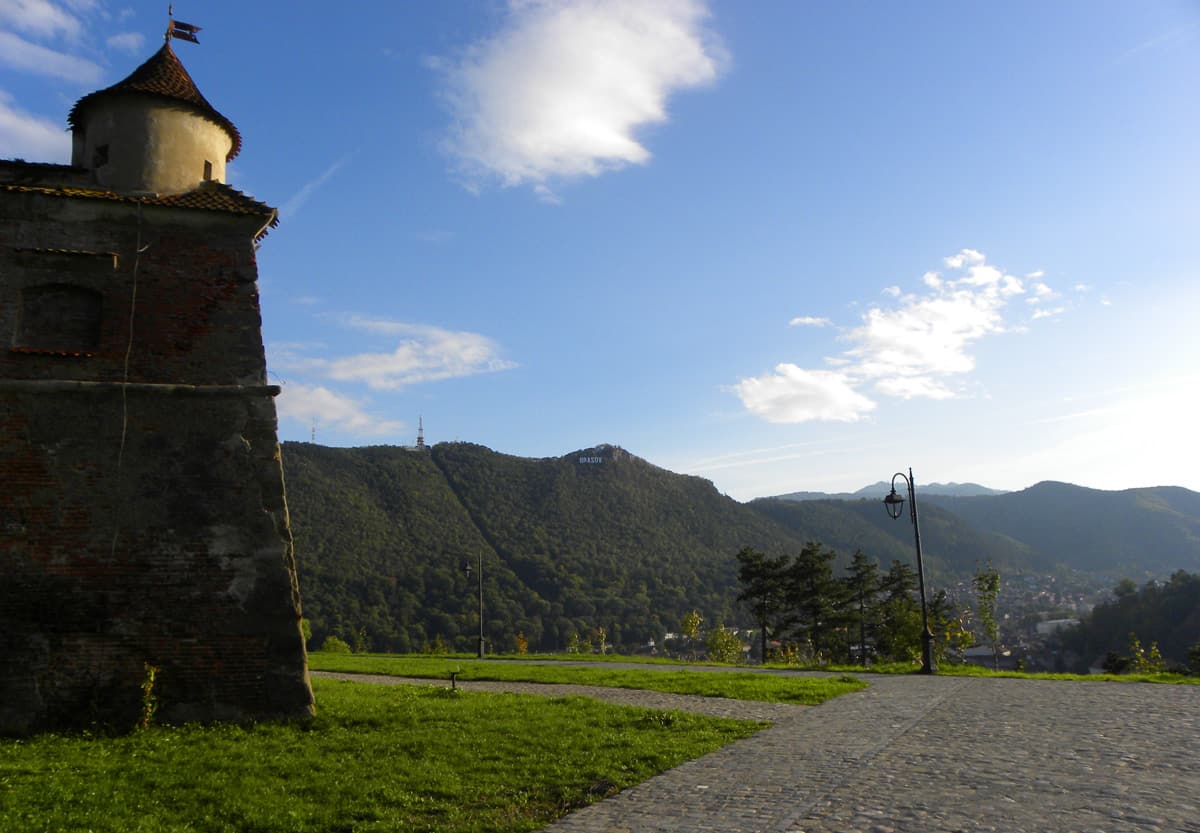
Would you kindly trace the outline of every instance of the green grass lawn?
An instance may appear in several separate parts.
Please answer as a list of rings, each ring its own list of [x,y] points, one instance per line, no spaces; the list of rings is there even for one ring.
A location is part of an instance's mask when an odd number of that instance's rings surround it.
[[[457,669],[459,681],[480,680],[588,685],[637,689],[778,703],[815,705],[837,696],[866,687],[866,683],[848,676],[809,678],[768,675],[750,672],[718,671],[615,669],[597,665],[578,666],[558,663],[536,665],[475,661],[461,658],[340,654],[317,652],[309,655],[310,668],[314,670],[380,674],[405,677],[448,679],[450,671]]]
[[[1134,673],[1117,675],[1111,674],[1093,674],[1026,672],[1004,670],[998,671],[972,664],[939,664],[937,674],[944,676],[961,676],[1097,682],[1144,682],[1166,684],[1200,685],[1200,676],[1191,676],[1175,673],[1138,674]],[[920,670],[920,663],[880,663],[863,670],[862,666],[839,665],[822,666],[821,670],[838,672],[896,674],[915,674]],[[793,666],[770,664],[766,668],[798,670]]]
[[[548,698],[315,680],[319,715],[308,724],[158,727],[122,737],[45,735],[23,740],[0,739],[0,830],[9,833],[88,831],[95,833],[210,833],[348,833],[360,831],[524,831],[536,829],[567,812],[757,731],[763,724],[606,705],[588,698]]]

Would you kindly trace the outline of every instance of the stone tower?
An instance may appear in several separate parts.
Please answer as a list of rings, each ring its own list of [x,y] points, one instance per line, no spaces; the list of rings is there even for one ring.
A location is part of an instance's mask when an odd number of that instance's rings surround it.
[[[68,115],[74,138],[71,166],[0,160],[0,580],[0,734],[22,734],[54,728],[133,725],[144,710],[142,687],[153,667],[159,719],[168,722],[304,717],[314,711],[300,622],[299,596],[277,439],[274,386],[267,385],[254,249],[277,220],[276,210],[224,184],[226,163],[242,146],[236,127],[205,100],[168,43],[122,82],[82,98]]]

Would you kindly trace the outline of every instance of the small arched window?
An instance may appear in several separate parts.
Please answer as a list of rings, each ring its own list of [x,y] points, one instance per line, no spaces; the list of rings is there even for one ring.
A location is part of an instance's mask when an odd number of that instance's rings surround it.
[[[37,351],[60,352],[92,352],[98,347],[100,338],[102,299],[100,293],[87,288],[61,283],[52,283],[26,287],[21,292],[20,314],[15,347]]]

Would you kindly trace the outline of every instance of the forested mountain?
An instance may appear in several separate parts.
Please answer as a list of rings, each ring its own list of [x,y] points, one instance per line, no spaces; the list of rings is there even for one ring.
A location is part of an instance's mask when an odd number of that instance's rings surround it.
[[[396,447],[330,448],[304,443],[284,443],[283,458],[305,612],[318,645],[330,633],[377,650],[414,651],[437,642],[470,651],[479,632],[477,574],[466,575],[463,565],[483,560],[485,637],[496,650],[511,650],[520,631],[534,651],[563,649],[572,633],[585,634],[602,625],[613,645],[636,646],[678,629],[685,614],[696,608],[708,624],[748,622],[738,607],[735,555],[745,545],[769,554],[795,554],[810,540],[837,551],[839,572],[858,549],[885,568],[894,560],[912,563],[912,524],[886,516],[880,488],[870,499],[807,501],[768,499],[742,504],[720,494],[708,480],[668,472],[614,446],[600,446],[557,458],[521,459],[468,443],[444,443],[419,451]],[[963,498],[921,494],[921,530],[928,578],[935,588],[967,578],[988,560],[1006,575],[1050,571],[1063,562],[1085,571],[1129,566],[1128,575],[1140,578],[1200,566],[1200,495],[1180,488],[1100,492],[1059,484],[1041,484],[1021,493]]]
[[[818,540],[839,552],[839,564],[846,564],[856,549],[861,549],[885,565],[892,560],[912,561],[914,550],[913,529],[906,510],[897,522],[888,515],[881,499],[842,501],[802,501],[764,499],[751,502],[749,506],[806,538]],[[926,572],[933,583],[946,585],[974,573],[980,565],[989,562],[1006,574],[1018,572],[1053,572],[1054,562],[1040,557],[1022,543],[995,532],[979,531],[933,502],[925,501],[918,506]]]
[[[1135,577],[1164,576],[1178,569],[1200,570],[1200,493],[1177,487],[1138,488],[1119,491],[1102,491],[1048,480],[1021,491],[1001,495],[958,498],[932,495],[922,501],[922,510],[931,504],[939,505],[977,529],[1002,534],[1024,543],[1041,563],[1061,563],[1077,569],[1101,571]]]
[[[478,632],[476,577],[464,574],[463,565],[483,555],[485,636],[499,649],[512,649],[517,632],[523,632],[532,649],[562,649],[570,635],[604,625],[613,644],[643,644],[677,628],[684,614],[696,607],[710,623],[735,620],[735,552],[746,544],[771,552],[798,550],[804,543],[797,534],[719,493],[708,480],[669,473],[615,447],[604,446],[556,458],[535,460],[502,455],[478,445],[446,442],[421,453],[394,447],[338,449],[286,442],[283,457],[306,618],[311,620],[317,645],[330,632],[353,642],[361,628],[365,645],[382,650],[418,650],[437,639],[468,650]]]

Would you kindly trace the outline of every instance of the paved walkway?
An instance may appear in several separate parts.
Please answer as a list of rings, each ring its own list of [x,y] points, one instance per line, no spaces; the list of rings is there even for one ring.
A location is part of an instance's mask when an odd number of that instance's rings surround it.
[[[461,685],[472,690],[507,690],[556,695],[581,693],[619,703],[774,721],[770,728],[577,812],[546,828],[547,833],[864,833],[967,831],[1022,833],[1161,831],[1200,833],[1200,687],[1115,683],[1077,683],[1007,679],[867,675],[871,688],[813,707],[787,706],[591,687],[469,682]]]

